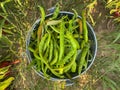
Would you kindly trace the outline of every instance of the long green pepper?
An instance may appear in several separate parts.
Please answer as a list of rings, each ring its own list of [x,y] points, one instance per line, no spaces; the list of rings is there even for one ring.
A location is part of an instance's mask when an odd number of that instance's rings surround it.
[[[78,70],[78,74],[81,74],[81,72],[86,60],[86,56],[89,50],[89,46],[85,46],[82,50],[79,62]]]
[[[86,20],[86,11],[84,9],[82,12],[82,23],[83,31],[83,35],[85,42],[88,42],[88,32]]]
[[[65,25],[63,21],[60,25],[60,48],[59,61],[61,61],[64,55],[64,35],[65,29],[64,25]]]
[[[56,42],[54,36],[53,38],[54,50],[54,58],[50,63],[51,66],[55,64],[57,62],[58,58],[58,51]]]
[[[47,32],[45,35],[44,33],[44,35],[41,39],[41,41],[38,46],[39,46],[39,56],[41,54],[42,56],[43,52],[44,44],[48,36]]]
[[[44,23],[45,17],[45,12],[43,8],[44,7],[38,6],[41,12],[41,17],[40,24],[38,28],[37,35],[38,39],[37,37],[38,40],[37,41],[39,44],[40,40],[42,33]]]
[[[72,66],[75,62],[77,55],[77,51],[73,51],[75,52],[72,58],[71,57],[71,61],[65,66],[64,67],[64,72],[66,72],[71,69]]]
[[[51,38],[50,44],[50,48],[48,61],[51,62],[53,55],[53,40]]]

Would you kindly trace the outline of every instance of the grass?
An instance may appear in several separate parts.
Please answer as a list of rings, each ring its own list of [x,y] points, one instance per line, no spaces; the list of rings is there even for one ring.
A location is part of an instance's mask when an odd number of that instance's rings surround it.
[[[13,68],[14,77],[16,78],[12,85],[8,88],[10,88],[10,90],[16,89],[15,90],[64,90],[119,90],[120,84],[119,77],[120,79],[120,67],[119,69],[120,61],[120,45],[119,47],[120,42],[119,40],[120,35],[119,31],[120,27],[120,24],[116,24],[113,19],[107,19],[104,15],[108,16],[109,14],[109,9],[105,10],[105,0],[101,1],[95,1],[98,3],[93,3],[92,4],[93,0],[63,0],[65,1],[61,0],[59,2],[61,6],[61,10],[71,11],[73,7],[78,12],[80,16],[80,12],[83,8],[87,7],[88,10],[90,10],[89,13],[88,21],[92,24],[97,36],[98,42],[98,50],[96,59],[94,63],[90,69],[83,75],[82,75],[73,82],[76,83],[72,86],[66,87],[64,85],[65,82],[55,82],[46,80],[42,78],[35,73],[33,69],[28,68],[28,63],[26,55],[25,48],[26,35],[37,18],[38,19],[40,16],[39,11],[37,5],[42,5],[46,9],[46,13],[50,13],[47,10],[47,9],[55,5],[57,1],[58,0],[52,1],[54,0],[46,0],[42,1],[38,0],[34,1],[35,0],[29,0],[31,1],[25,0],[24,2],[21,0],[13,0],[10,2],[5,3],[1,8],[0,6],[0,23],[2,23],[1,19],[7,21],[1,26],[3,31],[5,32],[0,39],[0,62],[5,60],[9,61],[17,59],[21,60],[22,62],[18,65]],[[87,5],[92,5],[88,9]],[[10,0],[5,0],[8,1]],[[102,12],[101,10],[102,7]],[[112,22],[109,21],[111,20]],[[9,27],[6,26],[8,25]]]

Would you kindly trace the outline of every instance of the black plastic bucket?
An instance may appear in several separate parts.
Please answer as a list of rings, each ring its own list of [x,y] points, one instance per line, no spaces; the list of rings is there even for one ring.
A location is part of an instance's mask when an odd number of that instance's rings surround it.
[[[88,64],[87,69],[80,74],[84,74],[89,68],[90,70],[90,68],[94,61],[96,56],[97,50],[97,41],[95,33],[93,29],[89,23],[87,21],[88,32],[88,36],[91,41],[92,41],[91,50],[92,56],[93,56]],[[28,32],[26,42],[26,51],[29,63],[30,61],[31,63],[32,59],[29,49],[28,51],[28,47],[30,42],[31,37],[31,33],[35,30],[36,27],[38,27],[40,20],[39,18],[33,25],[30,31]],[[64,79],[57,78],[51,77],[50,80],[55,81],[59,80],[62,81],[66,81],[66,83],[67,81],[66,86],[72,85],[73,84],[71,80],[71,79],[66,78]],[[69,15],[67,16],[72,17],[74,14],[70,12],[62,11],[61,11],[59,15],[63,16],[64,15]],[[43,78],[45,78],[42,72],[38,72],[34,69],[36,68],[34,66],[33,68],[37,74]],[[77,75],[73,77],[72,76],[72,80],[73,80],[79,77],[81,75]],[[53,13],[49,14],[45,17],[47,18],[51,17]],[[81,18],[79,15],[78,18]]]

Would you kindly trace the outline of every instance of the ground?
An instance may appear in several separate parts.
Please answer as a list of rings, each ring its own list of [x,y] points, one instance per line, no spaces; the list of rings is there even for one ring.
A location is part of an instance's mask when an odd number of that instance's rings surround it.
[[[119,30],[116,29],[117,26],[115,24],[113,20],[108,17],[109,11],[109,10],[105,8],[105,3],[101,1],[98,0],[94,7],[94,8],[91,14],[95,23],[91,22],[90,18],[88,16],[88,21],[92,26],[94,30],[97,37],[98,45],[98,49],[96,58],[91,68],[84,74],[75,80],[74,81],[74,85],[65,87],[65,82],[59,82],[61,81],[56,82],[44,79],[37,75],[34,70],[28,67],[28,62],[25,50],[25,45],[26,35],[30,29],[33,23],[40,17],[40,13],[38,13],[39,9],[38,11],[37,5],[41,5],[45,8],[47,13],[49,13],[47,9],[52,7],[59,1],[57,0],[47,0],[41,1],[37,0],[35,1],[33,0],[29,1],[25,0],[25,2],[24,3],[20,2],[24,5],[22,5],[17,1],[21,1],[22,0],[18,0],[14,3],[16,3],[15,9],[19,9],[19,11],[12,13],[10,12],[13,10],[8,9],[8,13],[12,16],[8,16],[12,22],[12,24],[16,25],[18,29],[18,31],[15,36],[20,35],[21,35],[21,38],[17,36],[18,40],[20,38],[20,42],[15,46],[19,47],[16,49],[15,47],[14,51],[18,50],[18,51],[14,57],[12,54],[11,58],[13,58],[21,60],[21,63],[18,65],[14,65],[15,69],[12,71],[17,71],[15,72],[14,72],[15,80],[12,85],[8,88],[11,90],[22,90],[118,90],[120,86],[120,80],[119,82],[120,76],[120,67],[119,69],[120,59],[119,50],[120,48],[119,43],[120,43],[118,40],[115,44],[113,42],[118,34]],[[80,16],[82,10],[86,5],[86,3],[90,3],[89,0],[82,1],[80,0],[60,0],[59,2],[61,6],[61,10],[70,11],[72,11],[72,8],[76,9],[76,10]],[[3,55],[2,51],[4,51],[4,49],[0,49],[0,55]],[[14,6],[10,6],[10,8],[13,8]],[[17,15],[21,15],[22,16],[17,16]],[[20,13],[21,11],[21,14],[17,14]],[[7,5],[6,8],[8,8]]]

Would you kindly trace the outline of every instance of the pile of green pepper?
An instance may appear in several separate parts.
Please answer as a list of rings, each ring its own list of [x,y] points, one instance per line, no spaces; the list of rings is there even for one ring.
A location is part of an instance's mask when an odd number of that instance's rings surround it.
[[[14,77],[8,77],[6,80],[6,77],[11,66],[10,65],[5,67],[0,68],[0,90],[6,90],[7,87],[11,84],[14,79]]]
[[[33,59],[31,63],[34,67],[35,66],[37,71],[41,71],[44,75],[47,78],[51,77],[66,78],[72,78],[72,74],[78,75],[80,74],[87,68],[88,64],[88,59],[92,58],[91,57],[90,53],[90,41],[88,38],[88,31],[86,21],[85,12],[83,9],[82,14],[82,19],[78,18],[78,15],[76,11],[74,9],[74,14],[71,18],[67,15],[59,15],[59,10],[60,12],[59,6],[58,4],[53,14],[50,18],[45,18],[45,12],[43,8],[41,7],[39,7],[39,8],[41,12],[41,18],[39,26],[36,30],[34,30],[31,36],[29,46],[28,48],[31,53],[32,59]]]

